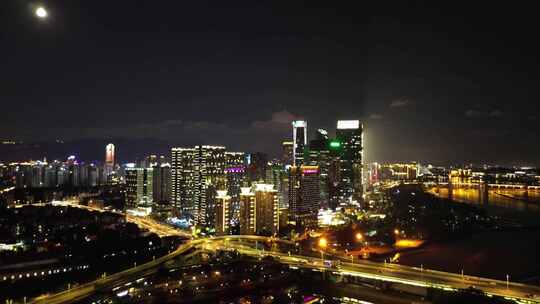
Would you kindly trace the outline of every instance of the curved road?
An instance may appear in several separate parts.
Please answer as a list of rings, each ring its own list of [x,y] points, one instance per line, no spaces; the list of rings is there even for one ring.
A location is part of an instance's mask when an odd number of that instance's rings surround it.
[[[540,298],[532,299],[526,295],[534,294],[537,298],[540,294],[540,287],[521,284],[495,280],[490,279],[422,269],[394,264],[385,264],[366,261],[360,261],[356,263],[349,263],[343,262],[337,267],[331,267],[325,266],[323,261],[318,258],[268,251],[263,251],[247,247],[243,244],[234,244],[237,242],[226,242],[230,240],[272,242],[280,242],[288,244],[294,243],[278,239],[258,236],[225,236],[220,237],[192,240],[182,245],[172,253],[152,261],[86,284],[55,294],[34,299],[33,303],[70,303],[88,297],[98,290],[105,289],[136,279],[141,276],[154,272],[158,266],[186,252],[190,249],[203,245],[207,249],[237,250],[243,254],[257,257],[268,255],[275,257],[280,263],[287,264],[292,267],[316,269],[323,271],[329,271],[338,274],[361,277],[367,279],[397,283],[425,287],[431,287],[452,290],[467,288],[472,286],[483,291],[488,294],[540,303]]]

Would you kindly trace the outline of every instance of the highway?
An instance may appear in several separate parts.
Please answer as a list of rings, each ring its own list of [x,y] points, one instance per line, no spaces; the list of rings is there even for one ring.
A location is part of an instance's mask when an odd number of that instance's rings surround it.
[[[325,267],[323,262],[320,258],[270,251],[261,251],[251,247],[244,242],[277,242],[293,246],[295,242],[273,238],[249,235],[231,235],[219,237],[190,240],[171,253],[155,260],[92,282],[88,283],[54,295],[38,299],[33,303],[70,303],[74,301],[91,295],[97,287],[102,288],[112,287],[124,281],[139,277],[147,271],[156,267],[165,262],[173,259],[194,247],[203,247],[207,250],[229,250],[234,249],[245,255],[259,257],[263,255],[269,255],[275,257],[280,262],[294,267],[307,268],[330,271],[340,274],[353,276],[380,281],[399,283],[417,286],[440,288],[447,290],[465,289],[471,286],[488,294],[540,303],[540,287],[503,281],[424,269],[389,263],[379,263],[363,260],[352,263],[346,262],[348,258],[343,257],[340,267]],[[126,219],[161,236],[174,235],[186,237],[191,237],[189,234],[152,220],[128,215]],[[101,209],[66,202],[56,203],[56,204],[103,212]],[[534,301],[529,296],[535,295]],[[234,241],[244,241],[240,243]]]
[[[425,287],[441,288],[447,290],[463,289],[472,286],[483,291],[489,295],[495,295],[522,301],[529,301],[533,303],[540,303],[540,291],[539,287],[510,282],[507,287],[507,282],[489,279],[423,269],[394,264],[385,264],[366,261],[360,261],[356,263],[341,262],[339,266],[332,267],[324,265],[324,261],[319,258],[270,251],[266,251],[250,248],[245,243],[238,243],[234,240],[268,242],[272,240],[289,244],[290,242],[258,236],[227,236],[192,240],[180,246],[176,251],[155,260],[89,283],[81,285],[57,294],[36,298],[32,303],[71,303],[89,296],[99,289],[111,288],[153,272],[160,265],[178,256],[195,247],[202,247],[206,250],[237,250],[242,254],[255,257],[271,256],[281,263],[294,267],[327,271],[337,274],[360,277],[367,279]],[[537,295],[534,300],[526,296],[531,294]]]
[[[54,201],[50,204],[42,203],[30,204],[18,205],[14,208],[21,208],[25,206],[35,206],[42,207],[50,205],[55,206],[66,207],[70,207],[88,210],[88,211],[105,212],[113,213],[125,216],[126,221],[133,223],[137,225],[141,228],[157,234],[157,235],[161,237],[170,236],[179,236],[184,237],[191,238],[191,234],[167,225],[158,222],[150,218],[134,216],[120,212],[108,210],[103,209],[79,204],[78,200],[66,200],[62,201]]]
[[[373,280],[404,284],[423,287],[430,287],[450,290],[465,289],[471,287],[482,290],[487,294],[540,303],[540,287],[510,282],[496,280],[471,276],[464,276],[457,274],[424,269],[389,263],[379,263],[362,260],[354,263],[346,262],[342,261],[338,267],[334,267],[324,266],[324,262],[319,258],[287,254],[278,252],[264,251],[248,248],[244,245],[238,246],[231,242],[226,245],[218,246],[217,249],[228,249],[233,248],[246,255],[253,256],[260,256],[264,255],[276,257],[281,263],[288,264],[294,267],[314,269],[329,271],[338,274],[360,277]],[[532,294],[536,296],[534,300],[527,296]]]
[[[155,271],[158,266],[184,253],[194,247],[205,241],[202,239],[188,242],[169,254],[144,264],[114,274],[73,288],[59,293],[39,297],[33,300],[32,303],[45,303],[49,304],[70,303],[80,300],[89,296],[98,290],[102,288],[112,287],[123,283]]]

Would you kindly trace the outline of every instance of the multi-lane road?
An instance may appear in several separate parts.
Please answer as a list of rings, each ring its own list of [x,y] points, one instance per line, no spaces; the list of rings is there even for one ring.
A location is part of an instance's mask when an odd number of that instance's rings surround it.
[[[443,272],[429,270],[393,264],[384,264],[366,261],[360,261],[356,263],[342,262],[338,265],[325,265],[324,261],[318,258],[271,251],[264,251],[247,246],[248,242],[258,241],[263,242],[276,241],[280,240],[257,236],[228,236],[212,238],[192,240],[182,245],[174,252],[150,262],[92,282],[78,286],[72,289],[56,294],[35,299],[33,303],[71,303],[89,296],[99,289],[110,289],[117,285],[125,283],[156,271],[158,266],[186,252],[192,248],[202,248],[209,250],[234,249],[245,255],[257,257],[264,255],[273,256],[278,261],[293,267],[320,270],[348,276],[354,276],[377,281],[382,281],[424,287],[430,287],[451,290],[464,289],[472,286],[490,295],[495,295],[513,299],[540,303],[540,287],[515,283]],[[532,293],[537,297],[531,298]]]
[[[385,263],[378,263],[362,260],[355,263],[342,262],[337,266],[326,266],[323,260],[318,258],[294,255],[283,253],[267,251],[263,253],[255,249],[249,249],[244,246],[237,249],[243,254],[252,256],[269,255],[274,257],[282,263],[288,264],[294,267],[317,269],[323,271],[329,271],[336,274],[352,276],[378,281],[382,281],[424,287],[430,287],[451,290],[465,289],[471,287],[481,290],[489,295],[493,295],[540,303],[540,288],[535,286],[471,276],[464,276],[457,274],[423,269],[395,264]],[[532,295],[536,295],[533,299]]]
[[[265,242],[278,242],[294,246],[294,242],[266,237],[244,235],[246,236],[230,236],[190,240],[171,253],[155,260],[92,282],[84,284],[60,293],[35,299],[34,303],[70,303],[93,294],[97,289],[113,287],[125,281],[131,280],[152,272],[165,262],[171,260],[193,248],[199,248],[203,247],[207,250],[226,249],[234,249],[246,255],[252,256],[271,255],[279,261],[292,267],[318,269],[344,275],[360,277],[371,280],[382,281],[425,287],[430,287],[454,290],[474,287],[488,294],[540,303],[540,287],[477,277],[437,271],[387,263],[379,263],[362,260],[352,263],[342,261],[339,266],[325,266],[323,260],[311,256],[293,255],[277,251],[262,251],[256,248],[252,248],[254,241]],[[174,235],[189,237],[189,234],[147,218],[131,216],[126,216],[126,219],[161,236]],[[94,211],[104,211],[96,208],[63,202],[58,204],[88,209]]]

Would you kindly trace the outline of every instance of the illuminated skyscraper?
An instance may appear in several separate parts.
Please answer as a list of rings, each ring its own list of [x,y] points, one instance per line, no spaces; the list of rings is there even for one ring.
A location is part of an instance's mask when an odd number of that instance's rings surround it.
[[[255,194],[252,192],[250,187],[242,187],[240,197],[240,214],[239,218],[240,226],[240,235],[250,235],[255,234]]]
[[[141,207],[152,207],[153,203],[153,168],[139,168],[133,167],[131,168],[126,168],[126,205],[132,208]]]
[[[307,121],[296,120],[292,122],[293,130],[293,166],[300,166],[304,164],[304,157],[305,149],[307,145]]]
[[[292,165],[293,163],[293,156],[294,142],[292,141],[285,141],[283,142],[282,143],[282,163],[285,165]]]
[[[111,174],[114,170],[115,164],[115,148],[114,144],[110,143],[106,145],[105,164],[106,172],[107,176]]]
[[[195,179],[195,165],[194,161],[195,157],[195,148],[172,148],[171,153],[171,202],[174,212],[179,214],[185,217],[192,218],[196,212],[194,195]]]
[[[221,146],[211,146],[205,145],[195,147],[195,174],[194,178],[195,186],[195,205],[197,208],[195,219],[196,224],[204,226],[214,226],[215,206],[215,198],[217,194],[217,190],[226,190],[225,161],[225,147]]]
[[[278,232],[279,226],[279,209],[278,192],[274,189],[274,185],[270,184],[254,184],[255,200],[255,231],[257,235],[272,235]]]
[[[238,221],[239,216],[240,200],[240,188],[247,185],[247,175],[245,163],[245,153],[241,152],[225,152],[226,163],[225,172],[227,183],[227,193],[231,198],[231,207],[229,210],[230,216],[233,220]]]
[[[269,162],[266,171],[266,176],[265,180],[266,184],[274,185],[274,189],[278,192],[278,196],[279,206],[281,207],[284,205],[282,193],[283,193],[284,180],[286,180],[287,171],[284,165],[275,159],[274,161]]]
[[[225,235],[229,234],[230,230],[231,218],[230,216],[231,214],[230,210],[231,206],[231,196],[227,195],[227,191],[223,190],[217,190],[215,211],[216,212],[215,219],[215,229],[216,235]]]
[[[247,187],[243,187],[241,191],[240,224],[240,233],[246,235],[256,234],[261,235],[271,235],[278,232],[279,226],[279,211],[278,194],[276,190],[274,190],[273,185],[268,184],[256,183],[251,188]]]
[[[225,147],[219,146],[196,146],[193,148],[172,148],[172,167],[171,172],[172,186],[171,191],[173,206],[185,216],[193,219],[195,223],[204,226],[214,226],[215,206],[215,198],[217,194],[217,190],[226,190],[226,181],[225,168],[226,164],[225,153]]]
[[[319,168],[316,166],[304,166],[298,167],[294,166],[290,168],[289,175],[289,219],[294,222],[298,228],[305,228],[316,227],[317,223],[317,215],[320,208],[320,195]]]
[[[171,165],[167,163],[163,163],[159,164],[157,163],[152,163],[153,173],[154,183],[153,181],[154,189],[153,193],[154,197],[154,202],[163,204],[167,205],[170,201],[171,197]]]
[[[329,181],[328,177],[331,160],[330,153],[330,142],[327,131],[323,129],[318,129],[316,133],[315,139],[311,140],[309,146],[309,165],[315,166],[319,166],[320,188],[322,201],[328,203]]]
[[[260,182],[264,182],[266,175],[266,170],[268,162],[268,156],[264,153],[258,152],[248,154],[248,168],[247,166],[248,172],[249,182],[252,183]]]
[[[340,182],[339,189],[341,199],[345,200],[352,199],[358,201],[361,199],[363,190],[362,188],[363,168],[363,148],[362,144],[363,140],[363,128],[359,120],[339,120],[337,123],[336,137],[341,149],[339,159],[340,157],[340,162],[339,166],[340,170]]]

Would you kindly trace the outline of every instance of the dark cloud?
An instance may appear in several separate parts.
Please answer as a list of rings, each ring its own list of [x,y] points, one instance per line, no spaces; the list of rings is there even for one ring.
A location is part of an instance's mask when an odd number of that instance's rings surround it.
[[[405,107],[405,106],[409,105],[409,100],[405,99],[398,99],[393,101],[392,101],[389,106],[391,108]]]
[[[290,121],[302,117],[308,120],[310,135],[319,127],[335,131],[336,120],[366,118],[366,154],[370,160],[436,160],[440,161],[522,159],[540,162],[540,145],[534,133],[540,113],[537,73],[539,48],[535,40],[536,9],[490,3],[488,14],[484,4],[470,3],[466,9],[453,3],[427,2],[416,6],[404,1],[388,5],[379,2],[317,1],[247,1],[228,6],[218,1],[173,1],[157,4],[152,1],[82,1],[64,0],[46,1],[52,17],[46,23],[37,21],[26,1],[4,0],[0,12],[0,51],[0,101],[3,115],[0,121],[0,137],[32,141],[127,137],[131,139],[155,138],[173,145],[222,144],[236,150],[260,150],[277,156],[282,138],[291,137]],[[506,137],[494,137],[502,124],[508,129]],[[504,150],[509,139],[513,139],[512,149]],[[483,131],[471,135],[480,126]]]
[[[503,113],[502,111],[498,109],[488,110],[474,109],[470,109],[465,111],[465,116],[473,118],[474,117],[494,117],[492,118],[500,117],[504,114]]]

